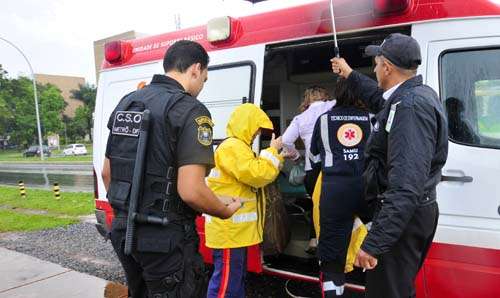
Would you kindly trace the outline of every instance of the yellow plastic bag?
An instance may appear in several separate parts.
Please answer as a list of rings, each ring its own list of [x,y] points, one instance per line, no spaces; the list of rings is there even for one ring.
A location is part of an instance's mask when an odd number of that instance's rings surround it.
[[[358,217],[355,217],[354,222],[353,229],[347,254],[346,261],[345,269],[345,273],[351,272],[355,268],[353,267],[355,258],[367,234],[367,230],[365,225],[361,221]],[[313,221],[315,228],[317,239],[319,239],[320,231],[320,221],[319,223],[320,215],[319,205],[320,201],[321,189],[322,173],[320,173],[316,182],[312,198],[313,202]]]

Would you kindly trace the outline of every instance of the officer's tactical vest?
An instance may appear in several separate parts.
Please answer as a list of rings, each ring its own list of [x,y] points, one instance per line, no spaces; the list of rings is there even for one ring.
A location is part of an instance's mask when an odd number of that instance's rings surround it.
[[[185,204],[179,196],[176,188],[177,184],[177,173],[175,145],[175,137],[167,116],[171,107],[185,95],[179,90],[170,90],[163,86],[149,85],[144,88],[125,96],[115,109],[110,120],[113,124],[108,142],[108,156],[110,160],[111,172],[111,181],[108,193],[108,199],[117,217],[124,217],[128,211],[129,200],[138,142],[138,132],[141,124],[134,121],[139,120],[137,113],[149,108],[151,115],[142,188],[138,203],[138,212],[142,214],[168,218],[169,221],[188,219],[194,218],[195,212]]]
[[[370,133],[370,120],[368,112],[362,110],[354,107],[344,107],[341,106],[332,108],[328,113],[324,114],[318,119],[320,127],[320,135],[323,145],[322,168],[324,175],[349,176],[362,176],[364,169],[364,155],[365,145]]]

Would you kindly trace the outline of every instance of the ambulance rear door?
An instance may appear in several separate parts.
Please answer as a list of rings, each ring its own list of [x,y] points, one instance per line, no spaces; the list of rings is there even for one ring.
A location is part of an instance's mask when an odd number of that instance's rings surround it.
[[[107,125],[110,115],[120,100],[127,94],[136,90],[141,82],[149,84],[153,75],[163,73],[161,61],[153,61],[147,63],[106,70],[100,72],[96,98],[96,102],[94,114],[93,147],[93,162],[97,180],[98,198],[102,200],[106,200],[106,193],[102,179],[101,174],[109,131]]]
[[[500,17],[456,20],[450,20],[414,25],[412,34],[419,42],[423,50],[424,61],[422,71],[426,78],[425,82],[439,92],[441,100],[448,115],[449,127],[449,153],[447,162],[442,172],[442,181],[438,187],[438,200],[440,211],[439,223],[433,245],[424,268],[426,286],[429,297],[500,297],[500,288],[498,284],[500,277],[500,37],[498,30],[500,26]]]

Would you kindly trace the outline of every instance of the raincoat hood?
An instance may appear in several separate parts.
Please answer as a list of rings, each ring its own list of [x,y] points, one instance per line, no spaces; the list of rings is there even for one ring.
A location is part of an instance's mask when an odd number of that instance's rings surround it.
[[[236,108],[231,115],[227,125],[226,132],[228,137],[234,137],[250,145],[255,134],[260,128],[271,130],[273,130],[273,125],[270,119],[262,109],[251,103],[245,103]]]

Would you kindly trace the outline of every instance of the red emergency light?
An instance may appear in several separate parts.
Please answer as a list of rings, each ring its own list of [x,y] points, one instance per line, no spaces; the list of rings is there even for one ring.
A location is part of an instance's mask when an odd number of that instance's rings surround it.
[[[105,60],[111,64],[115,64],[123,62],[127,60],[131,55],[132,49],[129,43],[125,41],[118,40],[116,41],[107,42],[104,47]]]
[[[374,13],[377,15],[390,15],[404,12],[405,11],[409,8],[412,0],[373,0],[373,5]]]

